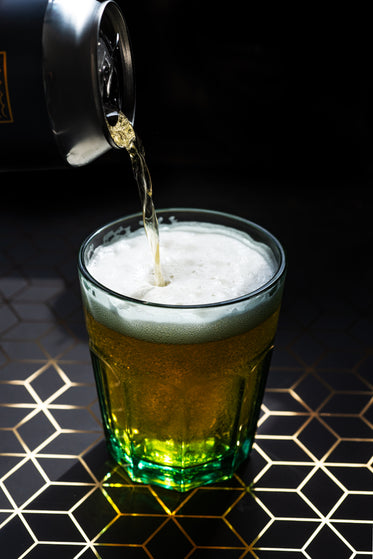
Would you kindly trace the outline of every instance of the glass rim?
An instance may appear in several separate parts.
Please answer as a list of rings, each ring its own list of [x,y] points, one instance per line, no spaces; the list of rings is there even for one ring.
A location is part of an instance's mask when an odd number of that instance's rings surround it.
[[[156,209],[157,217],[162,217],[162,214],[173,212],[179,213],[186,212],[224,217],[249,226],[263,234],[274,243],[280,254],[280,262],[277,269],[270,280],[269,280],[258,288],[248,293],[238,297],[221,301],[200,304],[182,305],[159,303],[134,298],[117,292],[104,285],[91,275],[86,266],[83,258],[89,245],[96,236],[109,227],[121,224],[121,222],[138,218],[140,223],[142,219],[142,212],[137,212],[123,216],[107,223],[97,229],[86,237],[80,247],[78,255],[78,269],[82,276],[98,288],[105,292],[109,295],[118,299],[142,306],[151,307],[173,309],[198,309],[219,307],[226,306],[247,301],[261,294],[268,292],[285,275],[287,264],[285,251],[280,242],[273,234],[263,227],[247,219],[230,213],[213,210],[185,207]]]

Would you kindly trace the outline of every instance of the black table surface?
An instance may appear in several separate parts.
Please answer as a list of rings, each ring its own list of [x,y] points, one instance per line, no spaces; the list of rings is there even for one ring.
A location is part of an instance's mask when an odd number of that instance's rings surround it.
[[[295,559],[315,558],[366,559],[372,556],[373,534],[373,338],[371,262],[371,203],[367,188],[358,182],[312,180],[262,181],[209,171],[154,173],[156,207],[204,207],[241,215],[271,230],[286,247],[289,266],[281,319],[254,446],[250,457],[231,480],[181,494],[153,486],[134,484],[107,455],[88,349],[76,271],[77,251],[82,240],[98,225],[140,209],[136,188],[127,170],[102,178],[104,200],[98,201],[97,176],[85,170],[57,171],[18,174],[27,190],[17,193],[14,174],[1,174],[2,191],[9,192],[0,212],[0,550],[5,559],[171,558],[214,559],[226,558]]]

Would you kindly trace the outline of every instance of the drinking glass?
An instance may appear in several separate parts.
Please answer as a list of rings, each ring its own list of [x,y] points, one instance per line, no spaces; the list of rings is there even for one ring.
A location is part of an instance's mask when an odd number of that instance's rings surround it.
[[[146,302],[119,294],[101,284],[89,273],[87,266],[96,248],[126,236],[129,232],[143,227],[141,214],[131,215],[108,224],[91,234],[82,245],[79,254],[79,274],[91,355],[107,444],[112,457],[124,467],[131,479],[138,482],[155,484],[181,491],[230,478],[241,463],[248,457],[254,438],[273,347],[280,308],[286,267],[284,250],[278,240],[265,229],[243,218],[215,211],[188,209],[169,209],[157,212],[159,223],[169,223],[173,221],[204,222],[227,226],[248,234],[258,245],[266,247],[273,267],[273,274],[269,281],[251,293],[223,302],[193,305],[171,305]]]

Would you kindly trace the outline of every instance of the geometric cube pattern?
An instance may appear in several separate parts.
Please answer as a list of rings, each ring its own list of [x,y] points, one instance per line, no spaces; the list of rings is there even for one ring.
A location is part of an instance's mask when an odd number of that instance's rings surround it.
[[[77,247],[92,226],[88,218],[66,228],[58,218],[31,228],[36,221],[11,217],[1,223],[5,231],[16,231],[10,236],[2,236],[0,255],[0,548],[7,559],[82,559],[127,557],[137,559],[286,558],[292,559],[317,558],[360,559],[372,557],[373,513],[373,341],[372,292],[365,288],[364,305],[341,296],[312,299],[306,290],[287,290],[252,456],[229,481],[181,494],[153,486],[134,484],[107,455],[87,344],[75,271]],[[101,215],[94,227],[113,217]]]

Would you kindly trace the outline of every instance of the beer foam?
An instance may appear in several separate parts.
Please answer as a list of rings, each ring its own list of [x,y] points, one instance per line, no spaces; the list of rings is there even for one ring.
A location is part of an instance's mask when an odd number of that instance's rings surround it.
[[[90,246],[87,266],[89,273],[102,285],[109,288],[111,293],[82,280],[82,292],[85,308],[100,323],[124,335],[156,343],[188,344],[215,341],[243,333],[260,324],[278,310],[281,300],[282,282],[266,291],[253,292],[268,282],[277,271],[274,255],[266,245],[256,242],[246,233],[220,225],[197,222],[173,222],[169,224],[160,224],[160,252],[163,271],[169,282],[167,286],[155,287],[151,252],[143,229],[131,232],[120,229],[109,233],[110,240],[94,250]],[[252,294],[248,299],[243,296]]]
[[[250,294],[268,282],[275,272],[270,249],[263,244],[255,241],[245,233],[225,226],[198,222],[175,222],[168,224],[160,224],[160,256],[163,275],[169,284],[161,287],[155,286],[152,257],[145,233],[141,230],[118,237],[108,244],[104,244],[96,248],[87,266],[89,273],[102,285],[119,294],[147,302],[170,305],[196,305],[216,303],[234,299]]]

